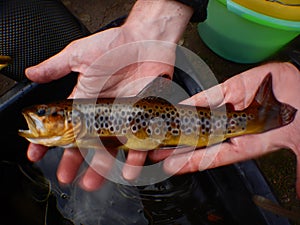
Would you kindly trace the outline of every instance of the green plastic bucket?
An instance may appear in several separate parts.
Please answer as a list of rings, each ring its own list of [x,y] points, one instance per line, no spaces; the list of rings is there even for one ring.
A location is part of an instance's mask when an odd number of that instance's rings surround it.
[[[262,14],[242,6],[230,0],[210,0],[208,7],[208,16],[206,21],[198,24],[198,31],[200,36],[206,45],[217,54],[226,59],[240,63],[254,63],[262,61],[266,59],[275,53],[285,45],[300,34],[300,21],[284,20]]]

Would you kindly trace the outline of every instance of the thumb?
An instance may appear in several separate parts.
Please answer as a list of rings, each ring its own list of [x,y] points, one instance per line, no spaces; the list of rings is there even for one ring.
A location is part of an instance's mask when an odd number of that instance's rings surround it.
[[[70,52],[66,47],[64,50],[63,50],[59,53],[48,59],[35,66],[30,67],[25,70],[25,73],[28,78],[29,79],[35,82],[40,83],[46,83],[51,81],[56,80],[66,75],[71,72],[71,68],[69,64]]]

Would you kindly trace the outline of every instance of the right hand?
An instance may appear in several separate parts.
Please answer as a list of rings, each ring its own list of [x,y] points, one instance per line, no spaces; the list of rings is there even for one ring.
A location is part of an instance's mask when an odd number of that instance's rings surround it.
[[[149,156],[154,161],[159,161],[165,159],[164,164],[165,171],[171,174],[181,174],[204,170],[246,160],[255,158],[282,148],[288,148],[294,151],[298,161],[297,166],[297,181],[296,185],[299,198],[300,196],[300,102],[298,96],[300,96],[300,74],[298,69],[289,63],[271,63],[253,68],[235,76],[218,85],[211,88],[206,91],[199,93],[184,101],[183,104],[195,105],[207,107],[212,105],[218,107],[226,103],[230,103],[234,105],[235,110],[242,110],[250,105],[259,86],[266,75],[272,73],[273,90],[276,98],[280,101],[289,104],[298,110],[293,122],[285,126],[258,134],[253,134],[230,138],[230,141],[204,148],[197,149],[193,152],[181,153],[179,149],[176,154],[171,155],[173,151],[157,150],[152,152]]]

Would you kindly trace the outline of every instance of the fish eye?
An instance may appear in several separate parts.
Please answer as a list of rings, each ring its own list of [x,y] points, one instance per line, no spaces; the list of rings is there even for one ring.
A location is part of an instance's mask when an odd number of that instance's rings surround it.
[[[37,111],[37,115],[40,116],[44,116],[46,114],[46,110],[42,108],[43,109],[38,109]]]

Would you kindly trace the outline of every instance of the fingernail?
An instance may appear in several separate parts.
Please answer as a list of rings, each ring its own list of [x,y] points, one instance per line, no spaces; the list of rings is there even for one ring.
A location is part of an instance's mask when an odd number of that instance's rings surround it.
[[[141,166],[137,166],[125,165],[122,171],[123,176],[125,180],[131,181],[136,179],[140,173],[142,169],[142,167]]]
[[[34,151],[30,151],[30,149],[27,153],[27,156],[29,160],[33,162],[37,161],[36,158],[37,158],[35,152]]]
[[[30,77],[31,76],[34,74],[35,74],[36,70],[34,67],[30,67],[26,69],[25,72],[26,76]]]
[[[92,179],[86,177],[83,177],[79,184],[81,188],[85,190],[86,191],[90,191],[88,192],[95,191],[103,184],[104,180],[105,179],[98,179],[100,178]]]

